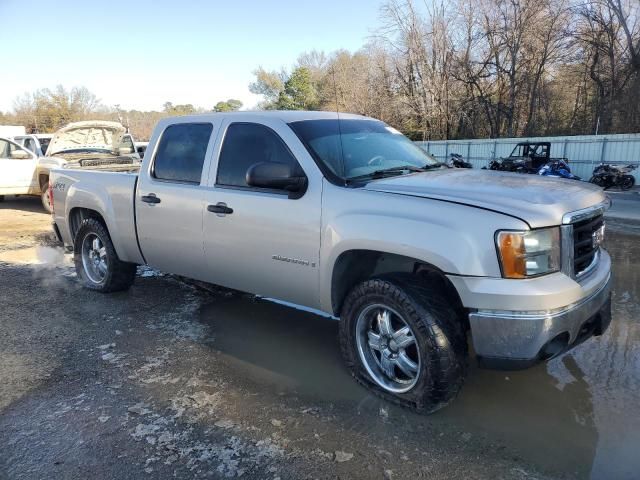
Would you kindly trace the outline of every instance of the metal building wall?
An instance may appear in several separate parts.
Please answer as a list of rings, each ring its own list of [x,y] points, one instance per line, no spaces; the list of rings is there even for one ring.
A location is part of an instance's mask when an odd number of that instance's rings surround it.
[[[515,138],[435,141],[420,141],[416,143],[424,149],[443,161],[452,153],[459,153],[477,169],[488,165],[489,161],[495,158],[507,157],[519,142],[528,141],[551,141],[551,156],[568,158],[572,172],[585,180],[589,179],[595,166],[601,162],[621,165],[636,164],[640,163],[640,134],[622,134],[615,135]],[[640,185],[640,170],[634,170],[636,180]]]

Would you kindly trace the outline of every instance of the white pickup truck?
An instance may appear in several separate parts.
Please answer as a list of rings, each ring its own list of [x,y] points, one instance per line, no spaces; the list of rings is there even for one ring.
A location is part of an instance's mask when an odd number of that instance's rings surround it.
[[[7,195],[40,195],[43,206],[50,213],[49,173],[52,168],[63,166],[70,162],[117,163],[133,163],[140,158],[135,150],[133,138],[120,123],[105,121],[85,121],[71,123],[51,136],[45,135],[19,135],[12,138],[0,138],[0,201]]]
[[[600,188],[578,182],[499,172],[446,168],[385,123],[361,116],[320,112],[238,112],[163,119],[156,127],[139,173],[94,172],[69,169],[53,170],[54,229],[67,248],[73,248],[77,274],[87,288],[107,293],[131,287],[138,264],[315,309],[339,318],[341,347],[347,366],[357,380],[389,400],[427,413],[446,405],[461,389],[467,364],[469,332],[476,358],[486,366],[521,368],[552,357],[605,330],[610,322],[610,257],[601,246],[604,233],[603,213],[608,201]]]

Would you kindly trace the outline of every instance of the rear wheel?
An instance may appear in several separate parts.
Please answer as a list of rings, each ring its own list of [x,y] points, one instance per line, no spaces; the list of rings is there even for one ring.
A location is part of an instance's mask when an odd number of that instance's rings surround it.
[[[420,277],[408,274],[394,274],[382,278],[369,280],[355,287],[347,297],[344,304],[340,324],[340,340],[342,353],[348,367],[356,380],[380,396],[395,403],[426,413],[431,413],[447,405],[458,393],[463,383],[467,350],[466,339],[461,320],[446,298],[420,284]]]
[[[74,244],[74,261],[77,274],[87,288],[105,293],[117,291],[126,290],[133,284],[136,272],[136,264],[121,261],[116,253],[107,230],[103,224],[94,218],[84,219],[75,237]]]
[[[44,186],[42,190],[41,197],[41,201],[44,208],[48,213],[52,213],[53,210],[51,205],[49,193],[49,186],[48,181]]]

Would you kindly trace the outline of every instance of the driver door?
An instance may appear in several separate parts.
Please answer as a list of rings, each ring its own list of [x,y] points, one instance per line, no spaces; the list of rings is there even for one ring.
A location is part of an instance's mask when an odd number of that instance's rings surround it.
[[[37,193],[39,189],[36,177],[37,157],[32,153],[15,143],[5,139],[0,139],[0,195],[15,195]]]
[[[319,262],[321,213],[321,182],[312,160],[291,129],[282,122],[265,119],[259,122],[226,121],[223,125],[215,151],[219,153],[217,163],[210,176],[211,187],[205,193],[206,208],[203,219],[205,259],[208,269],[208,280],[213,283],[318,309]],[[282,190],[251,187],[246,182],[246,174],[249,167],[260,162],[286,163],[309,179],[308,188],[301,196],[293,196]]]

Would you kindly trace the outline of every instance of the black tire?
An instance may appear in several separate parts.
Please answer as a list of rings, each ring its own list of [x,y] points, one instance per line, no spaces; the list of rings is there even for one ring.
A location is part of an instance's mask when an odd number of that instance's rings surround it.
[[[342,307],[339,338],[343,357],[349,370],[356,380],[382,398],[422,413],[431,413],[444,407],[456,397],[463,384],[468,359],[466,334],[463,321],[453,304],[437,289],[430,289],[422,278],[411,274],[393,274],[366,281],[356,286],[348,295]],[[366,307],[384,303],[402,316],[405,324],[410,327],[418,347],[417,352],[420,362],[416,383],[410,390],[400,393],[390,391],[379,384],[367,370],[360,355],[357,344],[357,320]]]
[[[5,196],[4,195],[0,195],[0,202],[3,202],[5,200]]]
[[[635,184],[635,177],[631,175],[623,175],[621,179],[620,186],[621,190],[625,191],[631,189]]]
[[[51,206],[49,195],[49,185],[47,181],[44,186],[41,195],[41,200],[43,207],[47,212],[52,214],[53,210]]]
[[[74,261],[77,274],[86,288],[105,293],[127,290],[134,283],[136,272],[136,265],[131,263],[121,261],[118,257],[106,227],[99,221],[93,218],[89,218],[82,221],[74,240]],[[87,270],[83,261],[83,242],[90,237],[93,238],[97,237],[101,242],[105,250],[105,261],[107,270],[103,280],[98,282],[91,278],[91,274]]]

